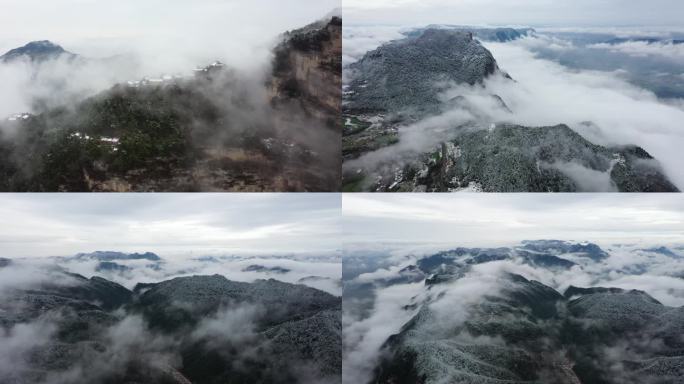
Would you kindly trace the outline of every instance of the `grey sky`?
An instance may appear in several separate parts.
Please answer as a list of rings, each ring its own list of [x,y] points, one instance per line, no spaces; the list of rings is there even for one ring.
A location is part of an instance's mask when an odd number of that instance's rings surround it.
[[[585,241],[661,244],[684,243],[684,199],[678,194],[635,195],[565,194],[482,194],[378,195],[360,194],[356,195],[345,195],[343,199],[343,227],[345,243],[398,243],[405,242],[428,243],[445,243],[483,246],[514,243],[526,239],[559,239]]]
[[[306,253],[334,251],[340,249],[340,196],[334,194],[125,194],[6,194],[0,197],[0,216],[4,222],[0,240],[0,257],[60,256],[97,250],[114,250],[132,252],[153,251],[165,256],[213,254],[222,255],[245,253]]]
[[[200,0],[119,0],[115,1],[97,0],[0,0],[0,50],[5,51],[30,41],[47,39],[62,44],[65,48],[87,56],[103,57],[114,54],[143,51],[151,58],[170,60],[167,56],[186,55],[201,57],[203,53],[213,53],[215,57],[227,57],[230,52],[235,60],[244,59],[240,64],[245,65],[263,52],[263,46],[269,44],[275,36],[287,30],[303,26],[323,17],[334,9],[340,7],[341,0]]]
[[[681,26],[684,19],[684,2],[677,0],[654,0],[648,1],[632,0],[454,0],[344,0],[345,23],[354,24],[415,24],[438,23],[473,24],[564,25],[569,26],[615,26],[636,25],[659,26]]]

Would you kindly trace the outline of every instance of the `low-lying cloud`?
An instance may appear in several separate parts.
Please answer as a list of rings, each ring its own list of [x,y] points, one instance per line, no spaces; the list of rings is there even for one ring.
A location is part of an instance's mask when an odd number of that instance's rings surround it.
[[[684,59],[684,44],[676,44],[672,42],[657,42],[635,41],[628,41],[623,43],[615,44],[601,43],[590,45],[589,48],[598,49],[605,49],[614,52],[625,53],[629,55],[638,57],[656,55],[678,60]]]

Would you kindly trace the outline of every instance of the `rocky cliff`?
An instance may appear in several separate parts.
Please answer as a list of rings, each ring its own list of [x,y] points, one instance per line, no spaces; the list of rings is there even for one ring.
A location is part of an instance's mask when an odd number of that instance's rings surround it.
[[[298,97],[311,113],[320,117],[333,119],[337,125],[341,105],[342,39],[342,19],[338,17],[332,17],[331,19],[312,24],[301,29],[288,32],[284,35],[283,40],[274,51],[274,75],[271,86],[276,102],[284,102]]]

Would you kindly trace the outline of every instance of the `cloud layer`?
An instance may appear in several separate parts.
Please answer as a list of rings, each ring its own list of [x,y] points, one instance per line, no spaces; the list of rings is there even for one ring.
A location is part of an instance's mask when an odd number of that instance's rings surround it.
[[[0,257],[70,256],[80,252],[99,250],[114,250],[128,252],[156,252],[168,258],[211,255],[254,254],[327,253],[339,249],[340,242],[338,238],[340,197],[334,194],[308,195],[253,194],[151,195],[85,195],[68,196],[50,195],[8,195],[4,197],[0,215],[13,225],[0,236]]]
[[[378,196],[370,194],[356,194],[343,196],[343,228],[345,245],[349,243],[423,243],[483,246],[491,246],[529,239],[552,238],[571,240],[659,243],[684,243],[684,201],[677,195],[622,195],[618,196],[550,194],[474,195],[394,195]]]

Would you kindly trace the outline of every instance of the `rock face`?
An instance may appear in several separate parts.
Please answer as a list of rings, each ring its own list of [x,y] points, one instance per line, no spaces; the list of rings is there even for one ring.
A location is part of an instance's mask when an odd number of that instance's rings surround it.
[[[462,295],[450,295],[450,284],[459,282],[467,265],[479,257],[492,261],[516,252],[524,258],[526,248],[530,252],[553,251],[562,248],[574,253],[598,254],[602,251],[593,244],[542,241],[526,243],[517,248],[470,249],[460,248],[423,258],[417,264],[418,268],[431,276],[426,282],[424,299],[405,308],[416,311],[414,317],[385,342],[383,354],[374,374],[373,383],[569,383],[680,383],[684,378],[684,351],[681,333],[684,326],[684,310],[665,306],[642,291],[597,287],[587,288],[569,287],[563,295],[546,285],[512,274],[503,274],[493,289],[479,295],[477,300],[470,300]]]
[[[297,97],[307,108],[312,113],[321,117],[333,119],[337,124],[340,111],[342,62],[342,19],[338,17],[332,17],[331,19],[312,24],[304,28],[286,33],[283,41],[274,51],[275,55],[274,64],[274,76],[271,86],[277,102],[287,101]]]
[[[50,271],[49,283],[41,283],[27,288],[3,290],[0,302],[0,338],[11,350],[2,349],[3,357],[13,361],[11,369],[4,365],[0,383],[130,383],[175,384],[233,382],[295,383],[339,382],[341,375],[341,299],[308,287],[267,280],[245,283],[232,282],[220,276],[197,276],[175,279],[155,284],[144,284],[134,293],[119,285],[97,277],[89,279],[57,269]]]
[[[490,52],[474,39],[472,33],[440,29],[428,29],[417,36],[388,43],[368,53],[359,61],[351,65],[350,69],[354,72],[354,79],[349,86],[344,109],[351,113],[386,112],[403,112],[410,110],[410,114],[421,114],[436,112],[440,102],[438,94],[452,84],[473,84],[480,83],[486,78],[499,70],[496,61]]]
[[[60,46],[46,40],[31,42],[22,47],[11,50],[0,57],[0,62],[9,62],[24,59],[37,63],[53,59],[64,57],[70,60],[77,58],[78,56],[65,50]]]

